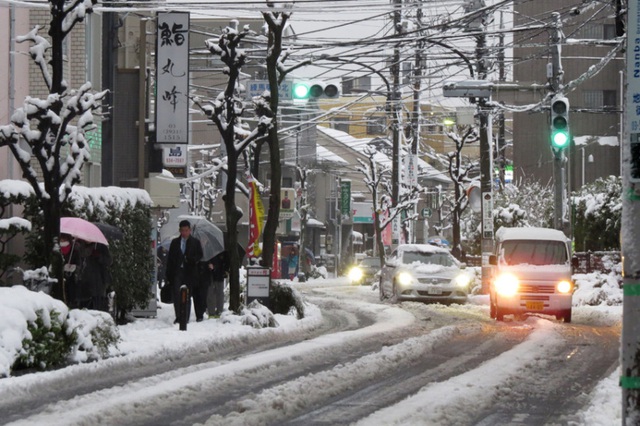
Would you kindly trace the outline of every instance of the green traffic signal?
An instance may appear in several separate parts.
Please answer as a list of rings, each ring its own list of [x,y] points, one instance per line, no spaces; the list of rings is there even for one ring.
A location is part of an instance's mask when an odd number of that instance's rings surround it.
[[[558,94],[551,101],[551,124],[550,128],[551,136],[551,146],[557,153],[568,147],[570,142],[570,137],[568,116],[569,110],[569,102],[567,98]]]
[[[304,83],[295,83],[293,87],[293,98],[296,99],[308,99],[310,95],[310,88],[308,84]]]
[[[552,145],[554,148],[561,149],[566,148],[568,144],[569,140],[569,136],[567,132],[565,131],[559,130],[552,134]]]

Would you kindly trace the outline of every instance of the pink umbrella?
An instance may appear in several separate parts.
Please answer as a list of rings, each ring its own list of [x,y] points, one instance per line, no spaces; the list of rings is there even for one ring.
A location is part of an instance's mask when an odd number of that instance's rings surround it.
[[[64,217],[60,219],[60,232],[68,234],[76,238],[89,242],[104,244],[108,246],[108,242],[101,230],[97,226],[92,223],[80,218],[70,217]]]

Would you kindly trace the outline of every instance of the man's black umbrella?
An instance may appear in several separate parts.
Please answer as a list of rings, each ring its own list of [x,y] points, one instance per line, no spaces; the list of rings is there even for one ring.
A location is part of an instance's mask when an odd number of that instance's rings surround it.
[[[109,241],[115,241],[120,240],[124,238],[124,234],[122,230],[118,227],[108,224],[100,222],[93,222],[93,224],[97,226]]]

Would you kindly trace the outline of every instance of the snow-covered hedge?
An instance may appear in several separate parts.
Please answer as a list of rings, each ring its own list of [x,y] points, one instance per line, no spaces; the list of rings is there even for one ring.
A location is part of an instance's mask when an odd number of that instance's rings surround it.
[[[73,362],[82,362],[104,358],[109,354],[110,347],[115,346],[121,337],[111,317],[103,312],[80,310],[69,310],[66,305],[42,292],[33,292],[22,286],[13,287],[0,287],[0,377],[10,376],[12,371],[26,368],[47,369]]]
[[[112,285],[109,290],[114,290],[116,295],[116,304],[118,308],[117,321],[124,321],[127,312],[137,307],[145,308],[150,300],[150,280],[153,275],[154,256],[149,247],[151,231],[150,209],[153,203],[148,193],[142,189],[132,188],[109,187],[89,188],[77,185],[72,189],[63,207],[62,216],[80,217],[93,222],[101,222],[118,227],[123,233],[123,239],[110,241],[109,250],[113,260],[110,270],[112,279]],[[34,269],[48,262],[48,254],[43,252],[44,245],[40,233],[30,233],[27,239],[27,261]],[[28,199],[25,212],[33,224],[35,229],[40,229],[44,220],[38,205],[34,199]]]

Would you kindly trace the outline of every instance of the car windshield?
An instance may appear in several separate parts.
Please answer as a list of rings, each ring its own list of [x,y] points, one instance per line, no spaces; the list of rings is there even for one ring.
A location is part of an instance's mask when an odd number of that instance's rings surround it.
[[[431,264],[445,266],[454,266],[455,262],[454,258],[448,253],[420,252],[406,251],[402,253],[402,263],[406,264],[410,264],[415,262],[419,262],[425,264]]]
[[[510,240],[502,242],[502,256],[506,264],[511,265],[525,264],[534,265],[549,265],[566,264],[568,257],[565,244],[560,241],[522,240]]]
[[[380,259],[378,258],[366,258],[361,261],[361,265],[364,266],[380,267]]]

